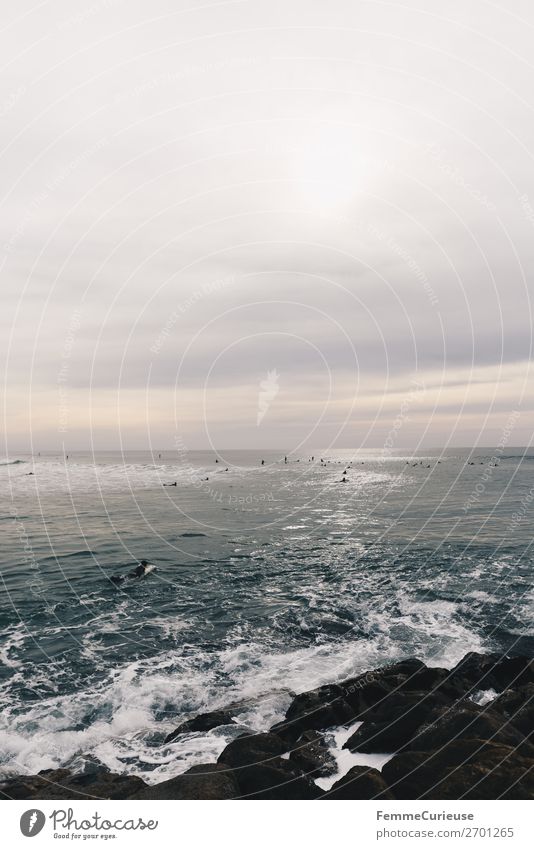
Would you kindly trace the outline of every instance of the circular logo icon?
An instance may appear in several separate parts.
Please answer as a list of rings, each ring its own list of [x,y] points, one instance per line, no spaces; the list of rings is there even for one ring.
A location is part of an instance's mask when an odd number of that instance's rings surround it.
[[[40,833],[44,826],[46,819],[45,815],[41,810],[35,809],[30,809],[23,813],[20,819],[20,829],[23,835],[27,837],[32,837]]]

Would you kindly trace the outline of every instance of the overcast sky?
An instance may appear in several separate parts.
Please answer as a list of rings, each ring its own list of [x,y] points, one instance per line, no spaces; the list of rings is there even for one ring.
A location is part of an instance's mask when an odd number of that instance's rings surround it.
[[[534,250],[534,10],[529,2],[361,2],[357,0],[236,0],[203,4],[202,0],[2,3],[0,119],[1,358],[6,361],[6,450],[56,448],[173,446],[179,438],[191,447],[381,447],[393,432],[394,447],[497,444],[513,410],[520,411],[510,444],[529,444],[532,435],[531,302]]]

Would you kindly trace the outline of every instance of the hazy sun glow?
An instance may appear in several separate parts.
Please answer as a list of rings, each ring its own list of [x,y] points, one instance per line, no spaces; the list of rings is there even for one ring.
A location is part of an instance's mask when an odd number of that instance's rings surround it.
[[[297,155],[294,170],[300,184],[299,188],[308,204],[322,212],[340,210],[368,189],[373,175],[376,171],[376,161],[357,143],[347,134],[337,127],[325,127],[320,130],[302,146]]]

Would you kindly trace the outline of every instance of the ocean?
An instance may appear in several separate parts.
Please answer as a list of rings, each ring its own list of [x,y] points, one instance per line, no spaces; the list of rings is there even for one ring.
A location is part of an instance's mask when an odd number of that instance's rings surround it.
[[[404,657],[417,656],[429,665],[451,667],[469,650],[534,654],[532,521],[534,512],[534,451],[503,447],[496,449],[432,451],[401,455],[345,451],[315,452],[313,456],[254,451],[215,452],[143,452],[18,455],[0,461],[2,500],[0,691],[0,769],[4,775],[67,765],[79,770],[89,755],[115,771],[141,775],[149,784],[167,779],[198,763],[213,761],[235,734],[246,729],[264,730],[283,717],[293,693],[340,680]],[[190,715],[232,705],[237,725],[184,736],[171,745],[162,745],[166,735]],[[143,558],[157,568],[144,578],[113,584],[111,575],[125,575]]]

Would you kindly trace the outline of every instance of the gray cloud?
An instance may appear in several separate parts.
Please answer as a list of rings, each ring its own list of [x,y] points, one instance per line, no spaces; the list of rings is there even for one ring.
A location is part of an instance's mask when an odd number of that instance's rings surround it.
[[[57,376],[61,373],[81,410],[90,386],[95,400],[94,429],[104,443],[119,425],[100,412],[118,386],[144,407],[145,390],[158,392],[153,425],[162,441],[173,439],[173,422],[162,412],[181,391],[200,418],[203,387],[209,386],[209,417],[215,427],[226,421],[229,396],[236,412],[248,410],[235,434],[221,425],[221,437],[243,446],[258,444],[258,428],[249,428],[259,382],[270,368],[279,370],[282,382],[272,416],[261,422],[264,444],[287,444],[283,430],[304,434],[325,404],[332,380],[331,419],[349,418],[354,436],[354,347],[366,399],[391,395],[388,410],[415,373],[431,385],[446,385],[447,399],[435,401],[429,437],[435,444],[447,438],[452,410],[465,409],[457,440],[471,439],[488,411],[519,406],[531,355],[534,201],[531,9],[514,14],[478,1],[446,12],[434,1],[421,10],[377,2],[236,2],[196,5],[99,0],[79,10],[66,2],[9,10],[0,43],[7,69],[0,83],[1,152],[0,257],[2,272],[1,351],[7,359],[7,436],[25,441],[31,427],[43,445],[57,445]],[[127,437],[138,447],[146,442],[146,420],[136,419],[134,399],[120,417]],[[31,394],[35,420],[20,419],[20,410]],[[377,445],[391,414],[377,423]],[[492,423],[482,440],[494,440],[496,426]],[[203,422],[189,421],[192,440]],[[72,441],[85,438],[73,424]]]

